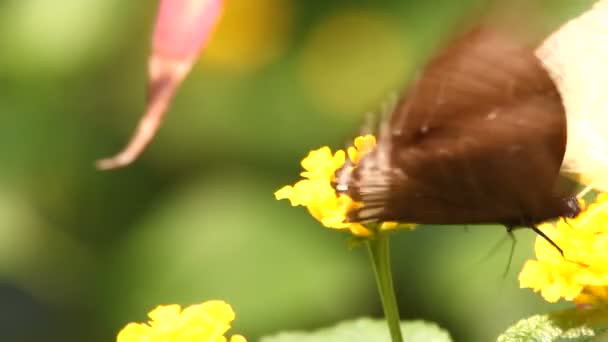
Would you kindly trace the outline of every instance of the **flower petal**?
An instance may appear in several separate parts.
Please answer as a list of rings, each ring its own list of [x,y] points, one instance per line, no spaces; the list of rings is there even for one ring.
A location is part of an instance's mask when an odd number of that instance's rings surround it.
[[[121,330],[117,337],[117,342],[169,342],[192,341],[209,342],[226,341],[224,334],[231,328],[230,323],[236,318],[231,306],[224,302],[215,300],[188,307],[182,311],[180,305],[159,306],[148,314],[152,321],[148,325],[131,323]],[[236,335],[231,338],[230,342],[246,342],[243,336]]]
[[[608,301],[608,296],[602,295],[608,291],[608,196],[602,194],[596,198],[596,202],[589,205],[577,218],[566,221],[562,219],[554,225],[544,224],[538,228],[544,232],[564,251],[564,257],[555,248],[542,237],[537,238],[535,245],[536,260],[527,261],[519,276],[520,287],[528,287],[540,292],[547,301],[554,302],[561,298],[583,304],[595,304]]]
[[[116,156],[98,161],[96,166],[100,169],[111,169],[128,165],[138,157],[152,139],[158,130],[175,93],[190,70],[199,52],[207,42],[220,17],[223,6],[223,0],[161,0],[153,40],[152,54],[149,59],[148,66],[148,89],[147,108],[136,129],[135,133],[126,147]]]
[[[347,213],[352,209],[360,205],[347,195],[337,193],[332,184],[335,180],[335,172],[344,167],[346,160],[346,153],[342,150],[338,150],[334,155],[329,147],[325,146],[318,149],[310,151],[308,155],[302,160],[301,165],[304,170],[301,174],[304,179],[299,181],[292,186],[285,186],[275,192],[276,200],[289,199],[293,206],[301,205],[306,207],[311,215],[326,227],[337,229],[349,229],[354,235],[365,237],[373,235],[373,230],[359,223],[353,223],[347,222]],[[366,154],[372,151],[375,146],[376,141],[373,134],[355,138],[353,147],[348,148],[348,156],[353,165],[348,164],[342,172],[352,172],[360,159]],[[379,225],[381,230],[387,230],[401,228],[411,229],[413,225],[394,222],[384,222]]]

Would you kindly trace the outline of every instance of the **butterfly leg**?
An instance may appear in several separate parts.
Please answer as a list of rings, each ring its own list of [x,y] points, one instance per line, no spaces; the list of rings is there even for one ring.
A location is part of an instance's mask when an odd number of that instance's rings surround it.
[[[508,235],[510,238],[512,242],[510,251],[509,256],[509,260],[503,274],[503,279],[506,278],[511,267],[514,254],[515,247],[517,242],[517,240],[513,233],[513,229],[508,227],[507,230]]]
[[[565,259],[564,253],[562,249],[552,240],[543,232],[535,225],[530,225],[530,228],[536,233],[542,237],[560,252],[561,256]]]

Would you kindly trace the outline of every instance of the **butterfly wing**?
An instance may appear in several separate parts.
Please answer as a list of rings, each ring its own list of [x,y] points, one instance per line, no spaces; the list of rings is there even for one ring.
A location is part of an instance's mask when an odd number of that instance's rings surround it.
[[[352,221],[394,221],[436,224],[499,223],[513,225],[530,224],[561,215],[566,209],[562,197],[555,194],[554,189],[565,150],[566,138],[566,125],[564,109],[557,90],[531,49],[509,35],[489,29],[476,29],[455,42],[429,64],[381,128],[376,149],[362,160],[349,179],[348,193],[363,204],[349,213]]]

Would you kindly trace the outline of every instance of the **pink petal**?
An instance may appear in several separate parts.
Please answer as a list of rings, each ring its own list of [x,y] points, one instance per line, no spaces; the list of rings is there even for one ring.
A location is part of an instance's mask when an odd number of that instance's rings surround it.
[[[162,0],[161,3],[153,40],[153,49],[155,54],[168,58],[183,59],[194,58],[209,39],[218,20],[223,7],[223,0]]]
[[[98,161],[96,166],[100,169],[110,169],[125,166],[129,164],[138,157],[155,135],[177,89],[190,70],[200,51],[207,43],[220,17],[223,6],[223,0],[161,0],[153,39],[152,54],[149,59],[148,68],[148,90],[147,109],[127,147],[117,155],[111,158]]]

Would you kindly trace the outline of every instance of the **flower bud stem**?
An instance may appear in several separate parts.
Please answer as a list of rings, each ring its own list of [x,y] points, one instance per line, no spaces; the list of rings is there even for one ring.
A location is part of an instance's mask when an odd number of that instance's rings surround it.
[[[399,312],[394,289],[391,269],[388,234],[384,232],[380,232],[372,239],[370,239],[366,242],[371,260],[386,320],[388,324],[392,342],[403,342],[402,332],[401,334]]]

